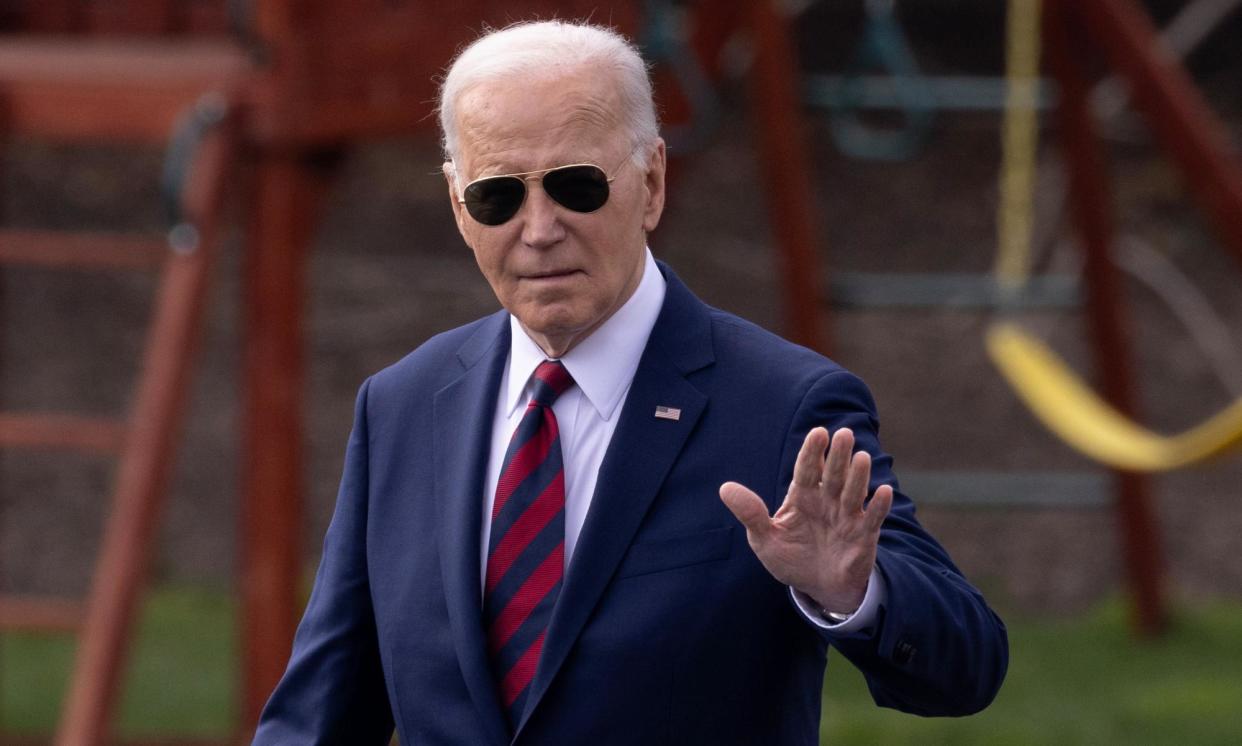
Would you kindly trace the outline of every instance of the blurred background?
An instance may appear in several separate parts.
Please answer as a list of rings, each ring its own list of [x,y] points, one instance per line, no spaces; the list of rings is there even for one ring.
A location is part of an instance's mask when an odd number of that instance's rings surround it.
[[[1136,420],[1162,433],[1191,429],[1242,396],[1242,242],[1195,197],[1242,183],[1236,147],[1242,132],[1242,3],[1217,0],[1044,0],[1062,21],[1006,28],[1028,3],[975,0],[563,3],[330,3],[204,0],[3,0],[0,4],[0,259],[0,410],[85,415],[41,428],[5,415],[0,463],[0,595],[0,715],[0,742],[48,743],[61,720],[77,645],[69,628],[109,607],[133,624],[101,622],[99,691],[79,713],[125,742],[227,742],[244,738],[265,685],[255,661],[286,661],[289,630],[310,583],[334,500],[357,386],[432,335],[495,310],[498,304],[452,224],[433,124],[434,77],[481,25],[555,14],[614,23],[636,37],[653,63],[672,156],[670,204],[650,246],[703,300],[822,350],[869,382],[880,408],[883,440],[923,521],[1011,625],[1013,666],[997,703],[980,717],[936,722],[876,711],[858,674],[831,656],[822,733],[827,743],[1239,743],[1242,731],[1242,452],[1140,477],[1120,476],[1068,446],[1031,414],[988,357],[984,335],[996,320],[1010,320],[1055,349],[1090,383],[1109,393],[1118,348],[1100,349],[1099,314],[1075,214],[1073,153],[1101,155],[1103,183],[1089,207],[1111,212],[1109,288]],[[1093,100],[1099,147],[1077,150],[1051,63],[1058,49],[1092,86],[1136,56],[1117,38],[1135,17],[1152,28],[1189,27],[1177,89],[1202,104],[1181,149],[1224,142],[1206,161],[1225,170],[1224,182],[1202,182],[1116,86]],[[96,574],[119,475],[135,441],[98,424],[140,403],[148,324],[162,309],[192,331],[165,334],[168,394],[150,396],[168,434],[144,444],[150,480],[136,479],[133,530],[116,534],[118,578]],[[1020,177],[1029,162],[1030,273],[1018,297],[999,290],[996,274],[1002,171]],[[1002,156],[1007,63],[1022,43],[1044,52],[1040,83],[1026,105],[1008,105],[1010,124],[1028,114],[1036,139]],[[163,274],[117,270],[127,249],[155,259],[172,225],[182,225]],[[286,585],[291,604],[261,607],[266,582]],[[201,93],[199,138],[174,111],[192,110]],[[156,302],[161,287],[202,305]],[[92,598],[86,609],[31,599]],[[81,260],[56,259],[82,234]]]

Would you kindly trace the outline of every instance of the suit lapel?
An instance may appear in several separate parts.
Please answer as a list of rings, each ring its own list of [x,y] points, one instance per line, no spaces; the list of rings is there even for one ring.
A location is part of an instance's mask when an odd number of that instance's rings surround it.
[[[439,502],[439,535],[441,563],[447,607],[460,666],[478,714],[496,743],[508,743],[507,728],[497,695],[486,652],[486,644],[481,619],[479,545],[483,488],[497,391],[509,348],[508,315],[500,312],[486,321],[456,355],[465,370],[461,377],[435,394],[433,415],[434,429],[433,441],[435,493]]]
[[[661,262],[660,267],[668,282],[665,301],[637,370],[599,474],[596,490],[551,620],[525,714],[517,730],[519,734],[571,650],[631,542],[648,509],[707,404],[708,397],[685,379],[688,374],[712,363],[711,325],[707,310]],[[680,408],[679,420],[655,417],[656,406]]]

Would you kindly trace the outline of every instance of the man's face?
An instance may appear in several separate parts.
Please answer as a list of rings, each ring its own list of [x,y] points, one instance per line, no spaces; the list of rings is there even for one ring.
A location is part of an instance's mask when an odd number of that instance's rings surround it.
[[[538,178],[526,179],[526,200],[516,215],[501,225],[489,226],[475,221],[464,208],[451,178],[449,189],[458,228],[499,300],[549,356],[561,356],[597,328],[631,296],[641,279],[647,232],[655,228],[663,209],[665,148],[661,140],[642,169],[629,162],[630,143],[620,122],[619,105],[610,77],[588,69],[544,80],[494,83],[470,90],[458,100],[459,159],[454,166],[461,187],[478,178],[584,163],[595,164],[613,178],[607,203],[593,213],[577,213],[558,204],[545,193]]]

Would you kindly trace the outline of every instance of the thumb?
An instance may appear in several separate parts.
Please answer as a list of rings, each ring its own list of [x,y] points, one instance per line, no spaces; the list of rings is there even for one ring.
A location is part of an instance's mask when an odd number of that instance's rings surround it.
[[[735,482],[725,482],[719,489],[720,496],[725,505],[732,513],[745,527],[753,539],[765,536],[770,529],[771,523],[766,505],[758,495],[746,487]]]

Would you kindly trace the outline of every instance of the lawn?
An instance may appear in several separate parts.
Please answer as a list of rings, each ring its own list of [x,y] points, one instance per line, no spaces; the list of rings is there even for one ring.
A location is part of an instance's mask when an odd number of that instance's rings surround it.
[[[125,736],[172,735],[211,739],[227,737],[236,718],[236,642],[233,601],[227,594],[194,588],[163,589],[149,596],[140,627],[120,706],[119,732]],[[59,713],[59,703],[71,665],[74,645],[71,638],[57,635],[20,634],[0,636],[0,733],[30,735],[52,732]]]
[[[1011,660],[1007,679],[996,701],[982,714],[965,718],[918,718],[872,706],[861,675],[839,656],[831,657],[824,695],[821,742],[836,744],[988,744],[997,746],[1031,744],[1242,744],[1242,606],[1235,602],[1180,610],[1166,638],[1150,643],[1137,642],[1129,633],[1121,603],[1108,604],[1079,619],[1052,623],[1009,620]]]
[[[1010,619],[1012,661],[1006,684],[994,705],[982,715],[958,719],[923,719],[873,707],[860,675],[839,656],[831,656],[824,697],[823,742],[837,744],[1237,744],[1242,741],[1242,604],[1231,602],[1181,609],[1167,638],[1155,643],[1138,643],[1129,636],[1121,604],[1108,604],[1079,619],[1055,622]],[[162,589],[152,596],[147,605],[120,712],[120,733],[133,737],[165,735],[207,739],[227,737],[236,712],[233,604],[225,595],[201,589]],[[0,639],[0,727],[5,733],[30,735],[51,732],[73,647],[67,638],[11,634]]]

